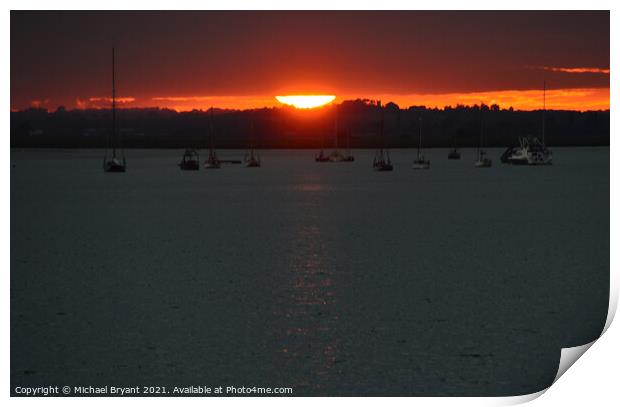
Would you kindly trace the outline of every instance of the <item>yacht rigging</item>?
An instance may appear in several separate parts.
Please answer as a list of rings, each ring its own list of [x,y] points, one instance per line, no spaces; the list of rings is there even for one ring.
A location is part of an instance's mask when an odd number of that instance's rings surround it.
[[[422,120],[420,115],[418,122],[419,122],[419,140],[417,152],[417,156],[413,163],[413,169],[430,169],[430,161],[425,158],[422,148]]]
[[[378,105],[381,112],[380,127],[380,148],[376,153],[373,162],[373,169],[376,171],[393,171],[393,166],[390,157],[389,152],[383,147],[385,143],[384,140],[384,110],[379,100]]]
[[[116,109],[115,86],[115,51],[112,47],[112,126],[112,130],[108,139],[108,146],[105,151],[104,155],[103,166],[105,172],[126,172],[126,161],[124,151],[118,132],[116,121]],[[112,156],[108,158],[108,148],[112,150]],[[117,150],[120,150],[120,155],[117,155]]]

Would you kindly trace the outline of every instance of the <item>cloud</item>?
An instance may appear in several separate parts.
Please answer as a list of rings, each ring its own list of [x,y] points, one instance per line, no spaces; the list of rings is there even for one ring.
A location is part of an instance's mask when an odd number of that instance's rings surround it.
[[[162,97],[153,97],[152,100],[155,101],[181,102],[192,102],[215,101],[219,98],[215,96],[164,96]]]
[[[195,109],[199,109],[206,110],[213,107],[228,109],[248,109],[264,107],[270,107],[276,105],[275,100],[272,96],[241,95],[237,96],[205,95],[196,95],[192,96],[160,96],[151,98],[155,105],[159,107],[173,109],[179,111],[189,111]]]
[[[35,99],[30,102],[30,107],[35,108],[47,108],[49,104],[49,99],[42,99],[44,100]]]
[[[110,97],[90,97],[92,98],[88,98],[89,102],[98,103],[104,102],[110,104],[112,103],[112,98]],[[117,104],[124,104],[131,103],[136,101],[136,99],[132,97],[119,97],[115,98]]]
[[[582,67],[576,67],[572,68],[562,67],[556,67],[542,66],[537,68],[542,70],[554,72],[573,73],[579,74],[580,73],[592,73],[605,74],[610,75],[610,68]]]
[[[85,99],[76,98],[75,106],[79,109],[107,109],[111,107],[112,99],[111,97],[89,97],[91,98]],[[132,97],[120,97],[116,99],[116,105],[124,105],[136,102],[136,98]]]

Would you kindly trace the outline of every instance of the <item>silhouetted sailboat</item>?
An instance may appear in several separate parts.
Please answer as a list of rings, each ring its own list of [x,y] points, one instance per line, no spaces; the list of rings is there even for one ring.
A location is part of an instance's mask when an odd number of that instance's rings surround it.
[[[453,139],[453,145],[448,155],[448,159],[460,159],[461,157],[460,151],[459,151],[457,146],[456,135],[454,135],[452,139]]]
[[[115,89],[115,51],[113,47],[112,52],[112,129],[108,141],[108,146],[105,152],[103,166],[105,172],[126,172],[126,161],[124,151],[118,134],[116,120]],[[112,156],[108,159],[108,149],[112,149]],[[117,150],[120,150],[120,158],[117,154]]]
[[[325,140],[325,136],[323,134],[321,141],[321,145],[322,143],[321,149],[319,153],[315,155],[315,162],[327,162],[329,161],[329,157],[324,153]]]
[[[253,142],[252,140],[250,144],[250,149],[248,153],[245,154],[244,161],[245,167],[252,168],[256,168],[261,166],[260,157],[256,154],[254,153]],[[251,136],[253,140],[254,138],[254,124],[252,120],[251,125]]]
[[[200,158],[197,150],[193,149],[186,149],[182,158],[182,161],[178,164],[181,170],[200,170]]]
[[[338,150],[338,122],[337,111],[335,111],[334,114],[335,115],[334,120],[334,130],[335,150],[328,156],[328,160],[331,162],[344,162],[345,158],[343,154]],[[336,109],[335,106],[334,109]]]
[[[487,157],[486,158],[486,153],[482,148],[478,148],[478,158],[474,165],[478,168],[487,168],[492,166],[492,160]]]
[[[417,156],[413,163],[413,169],[430,169],[430,160],[426,160],[423,153],[422,146],[422,121],[420,116],[419,119],[419,142],[417,152]]]
[[[315,162],[327,162],[329,161],[329,157],[324,154],[324,150],[322,148],[319,153],[320,154],[315,155]]]
[[[480,141],[479,146],[477,152],[477,160],[474,164],[476,168],[489,168],[492,164],[492,160],[486,157],[486,153],[483,148],[484,127],[484,123],[482,119],[482,103],[481,106],[481,118],[480,137]]]
[[[344,161],[349,162],[353,162],[355,159],[352,153],[351,154],[350,143],[351,136],[351,132],[349,129],[346,134],[347,146],[346,153],[344,156]]]
[[[375,155],[373,162],[373,169],[376,171],[393,171],[393,166],[390,159],[389,152],[383,148],[384,144],[384,111],[379,100],[378,105],[381,111],[380,130],[380,140],[381,146]]]
[[[204,169],[219,169],[221,166],[221,164],[214,147],[214,136],[213,113],[213,107],[211,107],[210,122],[210,144],[209,151],[207,159],[204,164]]]

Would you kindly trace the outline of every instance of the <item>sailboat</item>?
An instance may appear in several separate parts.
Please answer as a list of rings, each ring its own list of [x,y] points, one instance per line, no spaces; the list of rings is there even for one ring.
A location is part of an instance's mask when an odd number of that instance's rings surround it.
[[[328,157],[329,162],[344,162],[345,160],[344,154],[343,156],[338,149],[338,120],[337,113],[335,110],[334,127],[335,149]]]
[[[393,171],[393,166],[391,162],[389,152],[381,147],[377,152],[373,161],[373,169],[376,171]]]
[[[320,154],[315,155],[315,162],[327,162],[329,161],[329,157],[324,154],[324,150],[322,148],[319,153]]]
[[[355,159],[352,153],[351,154],[350,143],[351,136],[351,132],[350,130],[346,132],[347,139],[346,137],[347,142],[347,146],[346,153],[344,156],[344,161],[349,162],[353,162]]]
[[[535,137],[530,136],[519,138],[519,147],[510,147],[502,154],[501,159],[502,163],[507,163],[515,165],[552,165],[552,152],[547,147],[545,141],[545,135],[546,95],[546,82],[543,83],[543,103],[542,126],[542,141]]]
[[[111,148],[112,152],[112,156],[108,159],[108,151],[107,147],[104,156],[103,167],[105,172],[126,172],[126,160],[122,146],[119,144],[118,150],[120,150],[120,158],[117,154],[117,144],[119,141],[116,122],[116,111],[115,88],[115,51],[112,47],[112,131],[110,134],[108,142],[108,148]]]
[[[245,167],[252,168],[260,167],[261,165],[260,158],[257,153],[255,155],[254,150],[251,146],[249,153],[246,153],[244,160]]]
[[[195,171],[200,169],[200,160],[198,152],[196,149],[186,149],[182,158],[181,162],[178,164],[181,170],[191,170]]]
[[[426,160],[423,153],[422,146],[422,121],[420,115],[419,120],[419,141],[417,153],[417,156],[413,163],[413,169],[430,169],[430,160]]]
[[[380,141],[381,145],[380,149],[376,153],[373,162],[373,169],[376,171],[393,171],[393,166],[390,159],[389,152],[383,148],[384,142],[384,111],[379,100],[378,106],[381,110],[380,131]]]
[[[492,160],[486,157],[486,153],[483,148],[483,136],[484,130],[482,118],[482,103],[481,106],[481,121],[480,138],[480,142],[479,147],[477,151],[477,160],[474,164],[476,168],[489,168],[492,164]]]
[[[324,152],[325,138],[323,134],[321,145],[322,143],[321,149],[319,153],[315,155],[315,162],[328,162],[329,160],[329,158]]]
[[[244,161],[245,167],[252,168],[256,168],[261,166],[260,158],[257,153],[256,155],[254,152],[253,144],[251,142],[249,152],[245,154]],[[252,120],[251,127],[251,137],[254,138],[254,124]]]
[[[208,155],[207,159],[204,163],[204,169],[219,169],[221,166],[221,164],[214,147],[214,137],[213,114],[213,107],[211,107],[210,126],[210,146]]]
[[[453,146],[448,155],[448,159],[455,159],[457,160],[461,158],[461,155],[457,147],[456,136],[455,134],[453,137]]]

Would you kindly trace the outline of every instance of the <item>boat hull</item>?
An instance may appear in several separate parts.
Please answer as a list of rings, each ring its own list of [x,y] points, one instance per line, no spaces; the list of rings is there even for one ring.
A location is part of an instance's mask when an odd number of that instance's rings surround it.
[[[219,162],[205,162],[204,167],[206,169],[218,169],[221,167]]]
[[[113,161],[108,161],[104,163],[104,170],[105,172],[116,173],[122,173],[126,172],[126,165],[123,163],[121,163],[116,160],[111,160]]]
[[[345,158],[340,156],[338,157],[331,157],[329,158],[329,162],[344,162],[347,160],[343,159]]]
[[[412,168],[415,170],[426,170],[430,169],[430,161],[415,161]]]
[[[200,166],[198,162],[182,162],[184,163],[179,163],[179,166],[181,170],[186,171],[198,171],[200,168]]]
[[[122,173],[126,172],[126,168],[123,166],[111,165],[113,166],[106,166],[104,170],[106,171],[104,172],[117,173]]]

